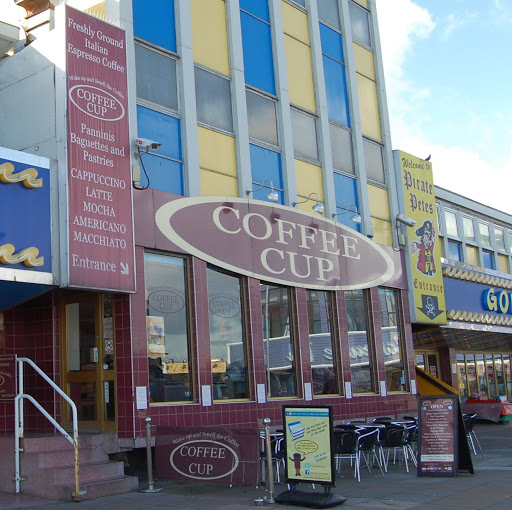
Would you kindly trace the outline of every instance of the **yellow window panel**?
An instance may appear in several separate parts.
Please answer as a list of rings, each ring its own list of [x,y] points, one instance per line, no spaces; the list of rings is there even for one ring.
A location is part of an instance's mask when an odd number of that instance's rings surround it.
[[[312,112],[316,111],[314,88],[311,59],[310,47],[285,34],[286,61],[287,65],[290,102]]]
[[[508,261],[508,257],[504,255],[500,254],[498,254],[498,270],[504,273],[509,273]]]
[[[85,11],[86,12],[91,14],[92,15],[101,19],[106,19],[106,3],[105,1],[101,1],[97,3],[88,7]]]
[[[297,193],[305,198],[311,193],[315,192],[319,195],[320,201],[324,201],[323,194],[323,184],[321,167],[305,162],[301,160],[295,159],[295,168],[297,184]]]
[[[372,217],[374,217],[389,221],[391,220],[389,205],[389,200],[388,191],[373,185],[369,184],[368,187],[368,193],[370,208],[370,213]]]
[[[466,247],[467,257],[467,263],[474,266],[479,266],[478,257],[478,248],[476,247],[467,245]]]
[[[198,127],[199,155],[200,167],[218,171],[236,177],[237,175],[235,149],[235,142],[233,137],[202,127]]]
[[[222,0],[191,0],[192,34],[193,32],[193,54],[195,62],[228,76],[230,74],[226,23],[225,2]]]
[[[392,246],[392,226],[391,222],[376,218],[372,217],[371,220],[373,227],[374,234],[373,241],[379,244],[388,246]]]
[[[238,195],[238,186],[237,179],[232,177],[220,174],[201,168],[200,172],[201,180],[201,195],[206,196],[237,197]]]
[[[374,81],[376,81],[375,73],[374,60],[373,53],[370,51],[362,47],[357,43],[353,43],[354,57],[355,59],[356,71],[361,74]]]
[[[367,9],[369,9],[368,2],[368,0],[354,0],[355,2]]]
[[[310,44],[309,39],[309,35],[307,15],[302,11],[286,2],[282,1],[282,6],[283,20],[284,32],[308,45]]]
[[[380,119],[376,86],[375,82],[356,72],[357,79],[360,109],[362,131],[364,135],[379,141],[381,141]]]

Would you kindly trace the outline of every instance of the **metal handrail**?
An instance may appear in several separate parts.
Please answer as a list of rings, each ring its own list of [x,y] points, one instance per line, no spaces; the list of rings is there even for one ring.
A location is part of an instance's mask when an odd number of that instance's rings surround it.
[[[75,491],[73,495],[73,500],[78,502],[80,497],[79,476],[78,430],[78,417],[76,405],[66,393],[29,358],[21,357],[16,357],[18,364],[18,393],[15,399],[15,465],[16,473],[15,477],[16,487],[16,494],[20,494],[20,483],[22,479],[20,475],[20,441],[24,436],[24,425],[23,400],[26,399],[30,401],[74,447]],[[70,406],[72,411],[73,429],[73,437],[71,437],[57,421],[30,395],[24,393],[23,374],[23,363],[29,364]]]

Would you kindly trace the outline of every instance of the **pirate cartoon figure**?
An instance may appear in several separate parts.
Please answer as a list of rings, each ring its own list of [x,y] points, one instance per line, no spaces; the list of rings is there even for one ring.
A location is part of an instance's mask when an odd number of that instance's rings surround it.
[[[416,234],[420,241],[413,241],[410,245],[411,255],[419,252],[417,264],[417,269],[427,276],[431,276],[436,273],[434,258],[435,230],[430,220],[426,220],[423,225],[416,229]]]
[[[293,453],[293,458],[289,456],[289,460],[294,462],[295,472],[295,476],[300,476],[301,472],[301,463],[305,460],[306,456],[301,458],[301,454],[299,453]]]

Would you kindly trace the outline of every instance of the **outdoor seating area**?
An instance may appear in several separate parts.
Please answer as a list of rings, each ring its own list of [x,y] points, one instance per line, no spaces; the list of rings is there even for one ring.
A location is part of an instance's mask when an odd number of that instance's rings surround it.
[[[336,477],[354,476],[360,483],[365,477],[364,470],[368,475],[377,474],[385,476],[392,466],[397,469],[403,469],[407,472],[411,472],[411,465],[417,467],[417,440],[418,430],[416,417],[406,416],[399,420],[392,417],[377,417],[370,421],[360,420],[350,420],[344,423],[336,423],[333,428],[333,454],[335,462]],[[278,428],[270,433],[270,437],[274,483],[279,484],[284,483],[285,477],[284,432]],[[266,485],[267,461],[265,445],[265,430],[260,430],[260,445],[261,483]]]

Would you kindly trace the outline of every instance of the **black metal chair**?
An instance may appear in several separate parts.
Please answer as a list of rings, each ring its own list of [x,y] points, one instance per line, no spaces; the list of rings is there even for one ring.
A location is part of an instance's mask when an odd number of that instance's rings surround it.
[[[483,455],[482,448],[474,431],[474,426],[477,416],[476,412],[473,414],[464,414],[463,418],[465,429],[467,439],[470,444],[475,455],[477,455],[477,451],[476,447],[477,445]]]
[[[361,456],[364,460],[365,464],[370,474],[374,460],[376,462],[383,476],[385,471],[383,471],[380,451],[378,451],[379,432],[379,428],[372,428],[368,430],[361,430],[358,438],[356,448],[357,452],[356,461],[356,467],[358,482],[360,482],[360,478]]]
[[[336,470],[339,474],[341,470],[341,460],[346,458],[350,459],[351,467],[356,460],[357,456],[357,442],[360,435],[355,426],[347,425],[346,426],[340,425],[334,428],[333,433],[334,453],[336,464]],[[354,470],[354,477],[357,477],[357,467]]]

